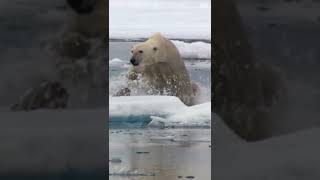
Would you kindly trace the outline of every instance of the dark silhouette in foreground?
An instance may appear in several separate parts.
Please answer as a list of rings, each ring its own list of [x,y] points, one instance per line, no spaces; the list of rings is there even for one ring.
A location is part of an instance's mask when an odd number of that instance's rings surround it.
[[[269,121],[268,117],[271,107],[285,96],[286,91],[283,80],[280,73],[276,71],[273,67],[256,60],[253,53],[243,26],[240,16],[236,7],[232,0],[226,0],[220,1],[218,0],[213,2],[213,9],[214,35],[213,33],[214,63],[213,78],[214,86],[213,95],[214,111],[217,112],[230,128],[234,130],[238,135],[247,140],[257,140],[270,136],[268,125]]]
[[[21,97],[19,102],[11,107],[11,109],[16,111],[19,110],[28,110],[26,111],[42,108],[55,109],[66,108],[69,96],[69,95],[66,89],[58,82],[44,82],[39,85],[39,86],[32,88],[28,89],[26,93]]]

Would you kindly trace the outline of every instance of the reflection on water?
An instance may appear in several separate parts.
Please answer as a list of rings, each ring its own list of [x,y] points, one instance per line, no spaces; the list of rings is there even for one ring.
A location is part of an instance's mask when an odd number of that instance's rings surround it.
[[[186,178],[187,177],[196,179],[207,180],[211,179],[211,175],[210,171],[211,165],[211,129],[126,129],[109,129],[109,178],[113,180],[135,179],[156,180],[167,180],[176,179],[180,177]]]

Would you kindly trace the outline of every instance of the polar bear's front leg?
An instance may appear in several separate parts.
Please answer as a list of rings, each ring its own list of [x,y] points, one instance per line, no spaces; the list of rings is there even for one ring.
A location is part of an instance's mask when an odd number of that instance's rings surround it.
[[[138,78],[138,74],[135,69],[132,68],[132,70],[131,68],[127,76],[128,80],[137,80]]]
[[[130,88],[129,87],[130,82],[138,79],[138,74],[137,69],[132,67],[129,71],[127,75],[127,78],[129,82],[127,83],[127,87],[121,89],[115,94],[113,95],[116,96],[130,96],[131,92]]]
[[[123,88],[118,91],[114,96],[130,96],[131,90],[127,87],[125,88]]]

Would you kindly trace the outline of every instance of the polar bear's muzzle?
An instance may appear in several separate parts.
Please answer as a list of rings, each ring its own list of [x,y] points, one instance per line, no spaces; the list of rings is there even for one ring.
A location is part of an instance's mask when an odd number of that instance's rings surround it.
[[[131,64],[135,66],[138,66],[139,64],[139,63],[133,56],[130,60]]]

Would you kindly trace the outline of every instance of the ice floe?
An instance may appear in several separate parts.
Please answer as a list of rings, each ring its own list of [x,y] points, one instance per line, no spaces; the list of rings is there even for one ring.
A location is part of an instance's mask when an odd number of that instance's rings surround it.
[[[129,96],[125,97],[109,97],[109,123],[115,123],[119,126],[122,124],[134,124],[138,123],[140,127],[148,124],[149,127],[161,127],[159,128],[168,127],[211,127],[211,103],[209,102],[193,106],[187,106],[182,103],[177,97],[169,96]]]

